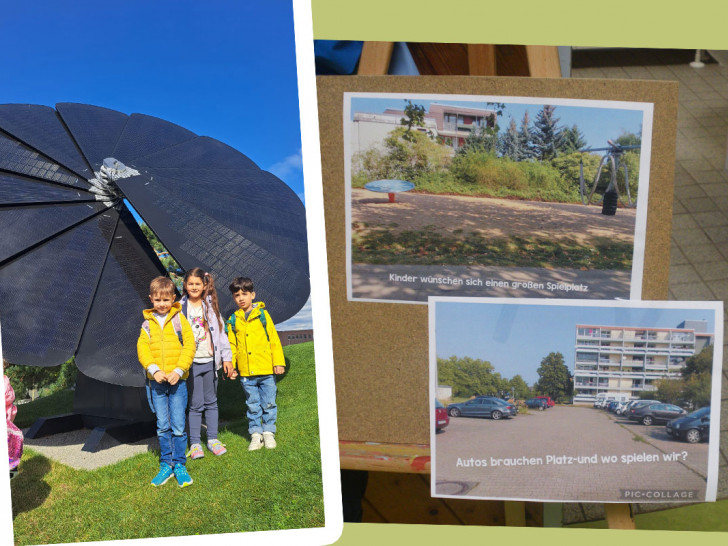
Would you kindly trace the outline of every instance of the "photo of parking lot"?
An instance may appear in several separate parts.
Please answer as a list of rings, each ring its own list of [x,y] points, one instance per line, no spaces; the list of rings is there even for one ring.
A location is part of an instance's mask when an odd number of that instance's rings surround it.
[[[539,97],[495,97],[368,93],[346,93],[344,122],[348,295],[351,300],[426,303],[428,296],[533,297],[595,299],[627,298],[640,293],[646,218],[652,126],[652,104]]]
[[[667,302],[559,300],[534,301],[522,299],[430,298],[430,380],[432,405],[432,495],[436,497],[548,501],[609,502],[694,502],[715,499],[717,487],[720,384],[722,353],[722,304],[718,302]]]

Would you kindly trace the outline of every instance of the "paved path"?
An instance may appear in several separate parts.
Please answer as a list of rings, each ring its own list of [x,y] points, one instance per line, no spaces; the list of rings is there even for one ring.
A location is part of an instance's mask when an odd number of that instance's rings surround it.
[[[449,426],[435,438],[434,480],[439,494],[477,497],[574,501],[622,501],[620,489],[676,489],[697,492],[697,500],[705,498],[708,444],[689,444],[660,437],[661,426],[646,427],[639,425],[620,426],[610,414],[588,407],[555,407],[543,412],[535,411],[499,421],[476,418],[451,418]],[[506,459],[541,458],[544,463],[507,466]],[[634,456],[658,457],[656,462],[622,463],[621,457]],[[489,466],[458,466],[458,460],[467,461],[485,459]],[[582,461],[563,459],[546,462],[548,457],[585,457]],[[663,454],[680,453],[677,461],[664,461]],[[617,456],[617,463],[602,463],[601,456]],[[635,441],[635,432],[646,441]],[[498,466],[490,466],[497,459],[502,460]],[[586,461],[596,455],[597,463]]]
[[[386,195],[381,196],[363,189],[352,189],[352,222],[364,222],[370,227],[386,227],[392,231],[421,230],[429,226],[439,229],[444,234],[453,235],[453,230],[462,230],[464,234],[476,231],[487,237],[506,237],[514,235],[572,239],[582,244],[587,244],[595,238],[600,237],[632,243],[634,236],[636,209],[619,209],[614,216],[601,215],[601,207],[595,206],[476,197],[407,193],[398,193],[396,203],[389,203]]]

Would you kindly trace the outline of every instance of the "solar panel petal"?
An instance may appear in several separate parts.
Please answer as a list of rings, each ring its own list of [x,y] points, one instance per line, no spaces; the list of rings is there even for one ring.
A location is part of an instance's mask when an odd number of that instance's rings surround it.
[[[27,104],[6,104],[0,106],[0,128],[25,143],[73,171],[84,180],[91,176],[91,170],[63,125],[54,109],[46,106]]]

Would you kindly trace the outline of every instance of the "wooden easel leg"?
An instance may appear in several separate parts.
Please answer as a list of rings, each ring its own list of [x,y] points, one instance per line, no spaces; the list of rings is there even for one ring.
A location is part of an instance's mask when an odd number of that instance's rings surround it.
[[[505,501],[505,520],[506,526],[513,527],[525,527],[526,521],[526,517],[525,502],[521,501]]]
[[[394,42],[383,42],[368,41],[364,42],[358,69],[358,75],[386,75],[388,71],[394,45]]]
[[[611,503],[605,505],[606,517],[607,525],[609,529],[636,529],[634,517],[631,504],[617,504]]]
[[[530,77],[561,78],[561,70],[557,46],[525,46],[527,59],[529,70]]]
[[[496,63],[496,52],[495,45],[485,44],[467,44],[469,75],[477,75],[494,76],[497,74]]]

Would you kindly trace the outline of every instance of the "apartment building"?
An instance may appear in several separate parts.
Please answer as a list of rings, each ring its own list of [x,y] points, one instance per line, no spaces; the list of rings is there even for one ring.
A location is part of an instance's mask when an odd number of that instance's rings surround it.
[[[441,143],[450,147],[454,150],[465,145],[465,140],[473,130],[483,127],[494,127],[496,120],[496,111],[487,109],[470,108],[432,103],[424,116],[424,127],[415,127],[414,130],[430,133]],[[352,153],[363,152],[372,147],[384,150],[384,141],[394,129],[402,126],[401,121],[405,116],[404,110],[387,109],[378,114],[362,112],[354,112],[352,122],[351,145]]]
[[[625,393],[634,399],[643,391],[655,390],[654,381],[664,378],[679,378],[688,358],[699,352],[707,345],[712,343],[713,334],[707,334],[707,321],[694,321],[681,322],[677,328],[639,328],[615,326],[576,325],[574,384],[574,402],[594,402],[598,393]]]

